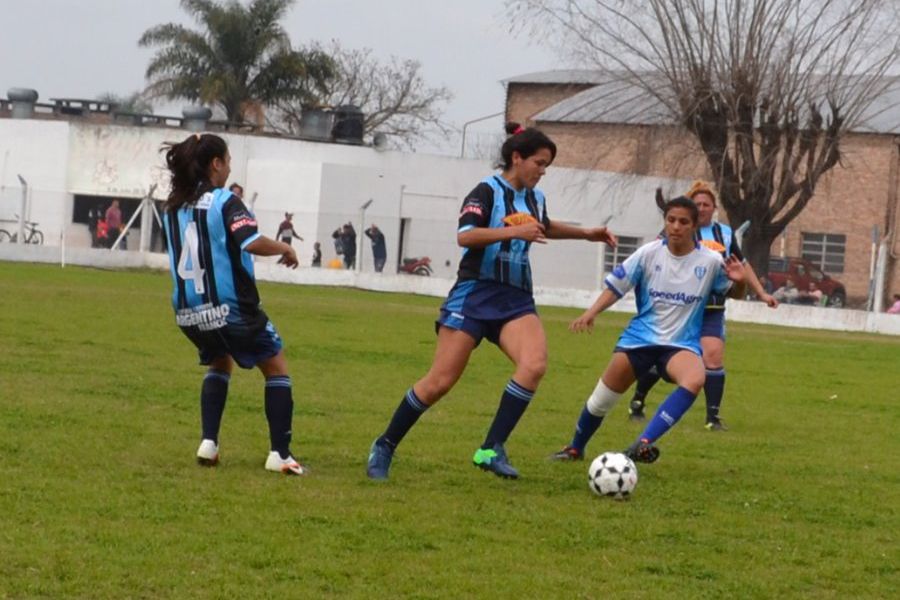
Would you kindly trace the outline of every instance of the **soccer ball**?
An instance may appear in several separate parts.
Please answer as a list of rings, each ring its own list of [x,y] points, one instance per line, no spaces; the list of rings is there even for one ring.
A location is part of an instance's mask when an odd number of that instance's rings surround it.
[[[636,467],[632,460],[623,454],[614,452],[605,452],[593,460],[589,468],[588,477],[588,483],[591,490],[599,496],[605,496],[620,500],[630,497],[638,481],[638,475]]]

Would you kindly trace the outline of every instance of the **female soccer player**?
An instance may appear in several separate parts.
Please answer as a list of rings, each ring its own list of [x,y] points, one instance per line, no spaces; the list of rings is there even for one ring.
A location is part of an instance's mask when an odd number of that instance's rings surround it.
[[[659,449],[652,444],[671,428],[690,407],[703,384],[705,376],[700,344],[704,307],[710,295],[727,293],[731,286],[730,279],[741,283],[745,277],[743,265],[736,257],[729,257],[724,263],[721,256],[696,242],[694,236],[698,220],[698,207],[685,196],[668,201],[664,208],[666,237],[642,246],[606,278],[607,287],[591,307],[569,326],[574,333],[593,329],[595,317],[633,288],[638,312],[620,336],[609,364],[586,403],[578,420],[572,442],[552,457],[558,460],[578,460],[583,458],[585,446],[624,391],[653,366],[679,386],[663,403],[644,431],[626,452],[633,460],[652,463],[659,457]]]
[[[728,430],[719,416],[725,385],[725,372],[723,364],[725,339],[725,296],[712,294],[704,312],[701,340],[706,376],[704,387],[706,403],[706,428],[711,431]],[[732,230],[729,226],[713,220],[716,207],[716,197],[711,188],[706,182],[697,180],[685,195],[696,203],[699,214],[699,226],[696,236],[697,241],[721,254],[726,259],[732,256],[744,261],[740,248]],[[653,370],[638,379],[634,396],[631,401],[629,413],[632,420],[644,420],[644,399],[661,376]],[[749,263],[744,262],[748,286],[771,308],[778,307],[778,300],[766,292]]]
[[[463,249],[457,281],[442,306],[436,323],[437,348],[431,369],[406,392],[384,433],[374,441],[368,458],[367,473],[371,479],[386,479],[396,447],[422,414],[450,390],[462,374],[472,352],[484,338],[497,345],[515,365],[514,373],[504,389],[497,412],[483,444],[474,454],[473,464],[504,478],[518,478],[518,473],[508,462],[504,444],[530,402],[546,369],[546,342],[544,330],[535,310],[528,253],[531,243],[546,243],[546,239],[581,239],[615,245],[615,237],[604,228],[580,228],[551,220],[548,216],[543,193],[534,188],[556,156],[556,145],[539,130],[510,124],[506,127],[509,136],[501,148],[502,172],[486,178],[471,191],[462,204],[456,240]]]
[[[171,191],[164,207],[164,223],[174,289],[172,300],[179,328],[198,347],[200,364],[209,366],[201,388],[202,441],[197,452],[198,463],[209,466],[217,465],[219,459],[218,434],[234,362],[247,369],[257,366],[265,377],[265,410],[269,425],[271,448],[265,463],[266,470],[302,476],[307,470],[292,457],[290,449],[293,403],[290,379],[280,337],[259,304],[252,261],[247,253],[263,256],[280,255],[284,264],[296,268],[297,258],[290,245],[259,235],[255,218],[236,195],[222,187],[230,174],[230,156],[224,139],[210,134],[195,134],[180,143],[164,145],[163,149],[171,176]]]

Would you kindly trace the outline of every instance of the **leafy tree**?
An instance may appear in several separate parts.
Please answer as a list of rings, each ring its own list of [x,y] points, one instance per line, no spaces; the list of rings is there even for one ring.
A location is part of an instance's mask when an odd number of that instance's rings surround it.
[[[623,0],[508,0],[521,17],[527,17],[582,64],[601,70],[640,90],[663,107],[673,125],[680,125],[700,146],[731,223],[752,222],[744,237],[745,253],[758,272],[765,272],[771,244],[809,204],[822,177],[840,162],[842,142],[848,132],[864,123],[895,78],[886,76],[898,59],[898,4],[885,0],[647,0],[639,3]]]
[[[246,6],[235,0],[220,2],[213,0],[181,0],[181,5],[195,20],[201,30],[194,30],[172,23],[158,25],[146,30],[138,42],[140,46],[159,48],[146,70],[148,96],[196,101],[221,107],[229,121],[243,122],[253,114],[259,119],[262,107],[273,105],[279,101],[316,102],[335,71],[333,61],[317,49],[293,49],[287,34],[279,23],[295,0],[253,0]]]
[[[360,50],[346,49],[334,40],[329,46],[318,50],[331,57],[335,64],[335,76],[325,83],[321,103],[330,107],[354,104],[364,112],[364,134],[384,133],[399,146],[412,147],[415,142],[437,135],[444,136],[450,131],[447,124],[441,120],[441,105],[452,98],[452,94],[445,86],[429,87],[421,74],[421,65],[418,61],[393,57],[386,61],[379,61],[368,48]],[[281,104],[281,115],[276,127],[291,133],[298,132],[304,104],[298,102],[285,102]]]

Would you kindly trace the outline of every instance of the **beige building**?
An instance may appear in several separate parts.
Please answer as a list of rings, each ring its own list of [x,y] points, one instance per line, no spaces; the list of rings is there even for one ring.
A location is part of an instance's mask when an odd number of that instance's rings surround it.
[[[560,70],[523,75],[507,80],[506,119],[539,127],[559,145],[556,166],[685,179],[711,177],[705,158],[689,132],[672,125],[652,98],[594,71]],[[898,165],[900,154],[900,98],[887,98],[867,124],[870,129],[851,132],[842,143],[842,162],[821,179],[812,200],[771,248],[772,256],[805,256],[846,286],[849,307],[863,306],[868,297],[873,259],[873,229],[886,243],[888,254],[885,276],[885,302],[900,289],[900,202],[898,198]],[[723,209],[718,216],[727,222]]]

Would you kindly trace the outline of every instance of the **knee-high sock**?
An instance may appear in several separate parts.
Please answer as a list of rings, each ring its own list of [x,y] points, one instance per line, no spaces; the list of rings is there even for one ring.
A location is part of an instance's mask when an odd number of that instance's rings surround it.
[[[504,444],[527,408],[535,392],[527,389],[510,379],[501,397],[501,401],[490,428],[482,446],[485,450],[491,448],[497,443]]]
[[[230,377],[227,373],[211,369],[206,374],[203,381],[200,400],[201,412],[202,439],[209,439],[218,444],[218,436],[221,422],[226,402]]]
[[[266,379],[265,390],[265,411],[269,426],[271,450],[277,451],[282,458],[290,457],[290,450],[293,406],[292,393],[292,384],[289,376],[275,376]]]
[[[577,422],[574,436],[570,445],[583,454],[586,445],[601,424],[606,414],[614,407],[621,395],[607,387],[601,378],[588,398]]]
[[[724,368],[716,369],[706,370],[706,379],[704,387],[707,414],[706,418],[706,422],[717,422],[724,392],[725,380],[725,372]]]
[[[429,407],[419,399],[411,387],[406,393],[397,408],[386,430],[378,440],[388,445],[391,449],[395,449],[419,418]]]
[[[682,387],[677,387],[662,403],[640,437],[652,443],[664,435],[684,415],[694,402],[696,395]]]

